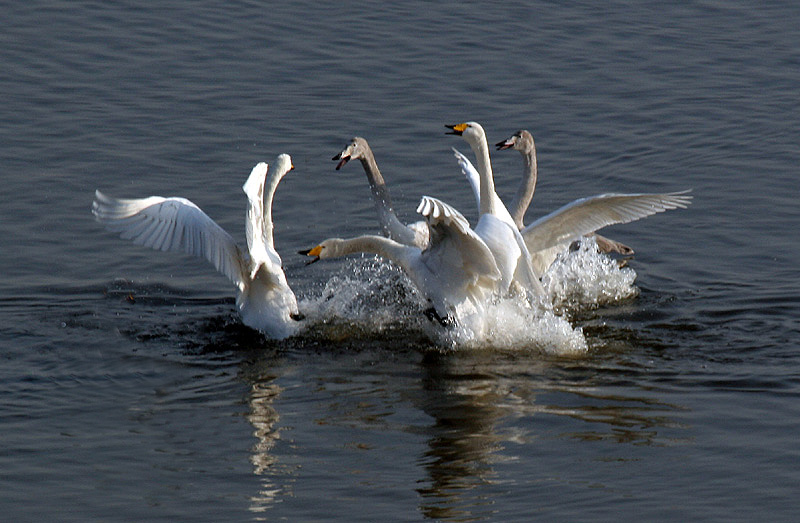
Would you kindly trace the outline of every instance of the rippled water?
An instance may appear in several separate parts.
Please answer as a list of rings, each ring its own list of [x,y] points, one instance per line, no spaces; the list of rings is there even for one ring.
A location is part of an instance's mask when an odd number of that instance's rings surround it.
[[[534,4],[530,5],[297,3],[163,3],[33,2],[5,7],[1,43],[0,168],[5,196],[0,204],[0,507],[10,520],[110,521],[377,520],[794,520],[800,463],[796,440],[800,425],[800,283],[798,229],[800,9],[790,2],[755,7],[742,2]],[[474,220],[472,196],[453,160],[449,147],[469,148],[442,126],[466,120],[480,121],[492,144],[524,126],[536,136],[541,177],[527,221],[580,197],[605,192],[693,191],[693,205],[603,232],[637,250],[625,270],[585,249],[564,257],[545,280],[561,316],[542,319],[498,303],[494,344],[467,347],[439,337],[419,314],[419,300],[396,269],[370,257],[306,264],[296,252],[325,238],[377,231],[368,187],[358,163],[335,172],[331,159],[356,133],[369,139],[403,220],[411,221],[420,195],[440,196]],[[244,241],[242,185],[253,164],[290,152],[296,169],[280,184],[275,201],[276,242],[290,283],[315,321],[302,337],[272,342],[242,326],[235,312],[232,286],[201,260],[143,249],[102,230],[88,211],[96,187],[116,196],[179,195],[192,199],[239,241]],[[493,153],[498,191],[510,198],[521,167],[517,153]],[[578,338],[584,349],[565,351]]]

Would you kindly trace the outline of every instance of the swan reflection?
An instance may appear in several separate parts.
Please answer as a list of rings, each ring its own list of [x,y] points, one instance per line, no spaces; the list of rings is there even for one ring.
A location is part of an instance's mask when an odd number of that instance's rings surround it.
[[[616,391],[602,382],[609,377],[607,369],[599,369],[596,362],[551,360],[528,354],[498,353],[494,351],[463,351],[456,353],[431,353],[424,358],[425,375],[420,408],[433,417],[427,448],[417,460],[426,473],[417,490],[421,497],[420,512],[430,519],[482,520],[495,514],[493,490],[501,493],[509,491],[502,473],[503,463],[517,461],[541,451],[539,447],[552,438],[570,438],[586,442],[599,440],[640,445],[667,445],[686,440],[669,436],[672,429],[685,428],[670,416],[683,408],[662,402],[636,387],[621,387]],[[567,418],[579,421],[578,426]]]
[[[291,494],[289,490],[289,470],[280,471],[281,467],[273,452],[276,442],[280,439],[279,414],[273,405],[284,389],[274,382],[274,378],[270,377],[259,381],[252,382],[248,396],[249,412],[246,417],[254,429],[253,434],[257,440],[252,449],[250,460],[253,466],[253,473],[260,478],[260,484],[257,493],[251,497],[250,511],[256,514],[263,514],[284,497]],[[285,480],[280,483],[275,481],[281,478]],[[256,520],[263,519],[256,516]]]
[[[339,490],[323,503],[345,503],[351,496],[374,495],[381,491],[416,493],[419,513],[427,519],[467,521],[497,517],[502,499],[534,483],[559,487],[560,478],[538,476],[537,461],[551,457],[553,440],[574,440],[578,446],[576,455],[560,457],[566,464],[598,460],[626,461],[632,453],[630,445],[674,445],[689,442],[679,416],[684,407],[666,402],[658,391],[646,387],[642,369],[631,368],[636,356],[621,356],[611,350],[579,358],[555,357],[533,351],[483,349],[442,352],[421,347],[399,347],[406,337],[385,332],[381,340],[363,341],[358,351],[327,342],[324,354],[309,355],[317,362],[299,381],[285,381],[286,361],[261,356],[243,366],[241,376],[248,385],[246,416],[255,438],[249,459],[258,485],[249,502],[253,517],[268,519],[292,510],[309,491]],[[314,441],[288,441],[286,430],[315,431]],[[287,398],[282,383],[298,384]],[[296,481],[303,479],[303,492],[294,492]],[[598,441],[603,443],[603,455],[595,455]],[[513,470],[522,465],[526,475],[521,476]]]

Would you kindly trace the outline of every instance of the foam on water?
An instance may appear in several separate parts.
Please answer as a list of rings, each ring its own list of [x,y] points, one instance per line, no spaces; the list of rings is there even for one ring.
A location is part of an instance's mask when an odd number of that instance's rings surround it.
[[[615,303],[637,296],[639,291],[634,284],[636,273],[631,267],[620,268],[619,263],[614,258],[600,253],[594,238],[582,238],[578,249],[561,253],[542,277],[542,283],[555,309],[569,316],[581,311]]]
[[[460,320],[454,328],[444,329],[429,326],[430,335],[442,346],[453,349],[462,348],[476,349],[481,348],[538,351],[553,354],[568,355],[581,354],[587,351],[586,340],[580,328],[575,328],[563,317],[556,314],[543,298],[529,299],[520,295],[496,300],[486,306],[481,315],[471,315]]]
[[[534,350],[554,354],[581,354],[587,352],[587,343],[581,328],[573,326],[568,320],[574,313],[627,299],[636,295],[638,290],[633,284],[637,273],[629,268],[620,268],[616,260],[599,252],[593,239],[583,240],[578,249],[560,254],[542,280],[547,296],[535,299],[518,296],[496,299],[481,311],[462,315],[455,326],[444,328],[424,317],[425,301],[399,268],[374,256],[347,260],[337,274],[328,279],[313,295],[301,299],[300,305],[311,325],[327,327],[324,336],[341,330],[350,333],[379,333],[388,328],[400,328],[426,336],[445,349],[470,348],[495,348],[511,350]]]
[[[299,305],[310,324],[347,324],[358,330],[379,332],[388,327],[399,324],[414,325],[424,306],[424,300],[399,268],[376,257],[366,256],[347,260],[339,270],[309,296],[300,298]]]

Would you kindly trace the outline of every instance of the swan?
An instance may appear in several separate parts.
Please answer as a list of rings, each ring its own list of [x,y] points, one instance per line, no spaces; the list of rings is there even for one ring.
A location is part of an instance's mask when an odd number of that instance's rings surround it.
[[[631,222],[664,211],[688,206],[692,197],[686,194],[690,191],[667,193],[605,194],[579,199],[567,204],[523,228],[520,232],[528,251],[531,268],[539,278],[552,262],[557,254],[571,242],[606,226]],[[466,178],[483,177],[486,170],[491,177],[491,167],[485,134],[479,124],[471,122],[459,125],[463,134],[468,128],[471,132],[468,142],[478,158],[478,170],[465,157],[454,149],[456,157]],[[508,213],[507,220],[514,220]]]
[[[508,138],[496,144],[497,150],[513,149],[520,152],[524,163],[522,180],[512,203],[510,211],[515,222],[521,231],[524,227],[524,216],[534,195],[538,174],[536,150],[533,135],[527,130],[523,129],[518,131]],[[607,253],[615,252],[624,255],[629,256],[634,254],[634,250],[626,245],[596,233],[591,233],[586,236],[594,236],[596,242],[600,252]],[[553,259],[555,259],[556,252],[553,252]]]
[[[382,234],[402,244],[415,246],[421,249],[425,248],[429,242],[429,234],[427,222],[423,221],[416,222],[405,226],[397,217],[392,204],[388,189],[375,160],[374,155],[366,139],[356,136],[341,152],[331,159],[337,161],[336,170],[340,170],[350,159],[357,159],[361,161],[370,186],[373,199],[381,228]]]
[[[232,237],[190,200],[178,197],[165,198],[156,196],[140,199],[118,199],[109,197],[97,190],[91,212],[108,230],[119,233],[121,238],[131,240],[137,244],[163,251],[178,251],[204,258],[237,286],[236,306],[244,324],[261,332],[270,338],[283,339],[292,335],[298,330],[303,316],[299,313],[296,297],[287,282],[280,257],[273,246],[272,200],[278,183],[293,167],[290,155],[280,154],[271,170],[264,162],[256,164],[243,187],[248,200],[245,226],[247,243],[247,252],[238,246]]]
[[[312,257],[316,260],[340,257],[355,253],[368,253],[378,255],[391,261],[400,267],[431,306],[426,312],[428,316],[444,325],[450,325],[455,321],[463,321],[468,314],[482,314],[484,304],[496,292],[501,276],[493,254],[482,239],[471,229],[467,220],[453,207],[435,198],[423,196],[417,210],[426,220],[430,233],[430,244],[422,250],[416,246],[402,244],[392,239],[374,235],[366,235],[348,239],[329,238],[313,248],[299,253]]]
[[[538,278],[533,272],[530,254],[509,212],[495,191],[488,146],[483,128],[476,121],[444,126],[452,130],[447,134],[454,134],[462,137],[470,146],[477,158],[479,186],[478,194],[479,206],[479,219],[474,231],[486,244],[495,256],[498,267],[502,274],[503,290],[507,292],[512,289],[512,283],[536,294],[543,295],[544,291]]]

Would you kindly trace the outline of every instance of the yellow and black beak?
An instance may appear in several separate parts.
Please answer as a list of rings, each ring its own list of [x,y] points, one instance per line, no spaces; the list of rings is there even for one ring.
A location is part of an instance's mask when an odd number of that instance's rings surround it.
[[[305,264],[309,265],[316,262],[320,260],[320,255],[322,248],[319,244],[311,249],[298,251],[299,254],[307,256],[315,258]]]
[[[469,127],[466,123],[459,123],[461,124],[449,125],[445,125],[446,128],[451,129],[451,132],[445,133],[447,134],[462,135],[464,131]]]

